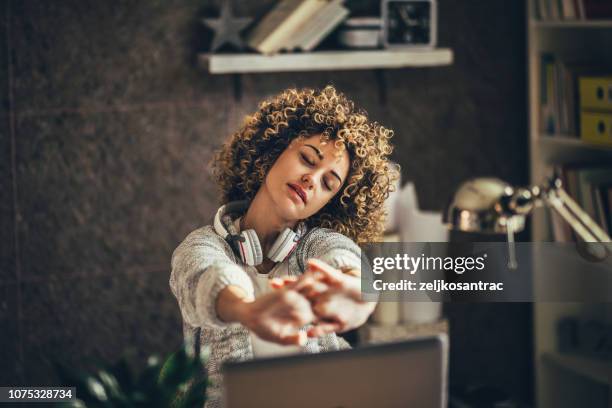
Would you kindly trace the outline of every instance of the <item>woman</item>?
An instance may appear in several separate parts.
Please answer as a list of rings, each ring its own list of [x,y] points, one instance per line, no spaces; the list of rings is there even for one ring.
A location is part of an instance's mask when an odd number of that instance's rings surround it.
[[[215,156],[212,166],[224,203],[215,216],[213,224],[194,231],[175,250],[172,259],[171,289],[180,304],[186,340],[210,346],[210,356],[206,369],[213,384],[208,390],[208,407],[218,406],[220,393],[220,368],[223,361],[296,352],[314,353],[347,348],[348,344],[335,334],[361,326],[375,306],[360,299],[360,251],[357,244],[375,240],[382,232],[384,220],[383,203],[396,176],[386,160],[392,149],[389,143],[392,131],[369,121],[365,113],[355,110],[353,103],[329,85],[322,90],[287,90],[261,105]]]

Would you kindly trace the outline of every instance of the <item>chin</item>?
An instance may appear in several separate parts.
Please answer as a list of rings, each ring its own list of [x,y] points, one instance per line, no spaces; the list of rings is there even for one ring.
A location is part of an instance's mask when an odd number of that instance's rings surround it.
[[[278,215],[284,219],[290,221],[295,221],[300,220],[302,216],[302,212],[298,207],[290,198],[286,197],[275,197],[274,201]]]

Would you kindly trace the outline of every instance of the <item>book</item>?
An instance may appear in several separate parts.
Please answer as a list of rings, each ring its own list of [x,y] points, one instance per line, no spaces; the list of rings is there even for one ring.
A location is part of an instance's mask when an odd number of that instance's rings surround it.
[[[585,106],[590,110],[607,110],[612,112],[612,102],[607,101],[612,97],[612,79],[601,74],[606,74],[605,64],[598,63],[593,61],[588,62],[584,61],[572,62],[564,61],[549,53],[542,53],[540,59],[540,128],[542,132],[551,135],[560,135],[578,138],[580,134],[580,126],[581,112]]]
[[[551,213],[551,221],[553,236],[555,242],[572,242],[574,239],[573,235],[573,231],[569,225],[554,209]],[[565,191],[572,196],[569,190],[567,176],[567,168],[564,166],[556,166],[555,170],[555,174],[561,179],[562,185]]]
[[[586,17],[584,6],[584,0],[576,0],[579,18],[584,20]]]
[[[553,79],[554,55],[547,53],[543,53],[541,56],[541,115],[542,123],[540,124],[542,132],[549,134],[554,134],[556,130],[554,112],[554,102],[555,98],[554,91],[554,77]]]
[[[329,2],[324,0],[282,0],[260,21],[250,34],[247,41],[249,46],[264,54],[275,54],[292,41],[292,37],[297,29],[308,21],[317,11],[325,6]]]
[[[534,0],[533,3],[533,14],[535,19],[538,20],[543,20],[545,19],[543,15],[542,8],[542,0]]]
[[[560,0],[562,1],[562,5],[563,17],[566,20],[573,20],[577,18],[577,12],[575,8],[574,0]]]
[[[595,220],[609,236],[610,232],[607,217],[608,219],[608,215],[604,203],[604,197],[603,192],[601,186],[597,186],[592,189],[593,196],[593,200],[595,204],[596,217]]]
[[[339,1],[336,6],[321,16],[320,20],[316,21],[304,34],[300,39],[299,46],[303,51],[309,51],[313,49],[318,45],[349,15],[349,10],[341,5]]]
[[[606,193],[604,195],[605,199],[604,204],[607,216],[609,228],[609,232],[610,230],[612,233],[612,186],[608,186],[607,189]]]
[[[555,20],[555,21],[560,19],[560,12],[558,0],[548,0],[551,20]]]
[[[581,164],[568,164],[556,167],[556,173],[560,177],[565,190],[588,215],[603,229],[609,233],[612,229],[610,210],[610,195],[609,191],[612,185],[612,166],[585,166]],[[576,241],[576,235],[566,222],[554,211],[551,217],[552,230],[555,241],[560,242]]]
[[[541,20],[549,20],[550,18],[550,12],[549,7],[548,0],[537,0],[538,6],[538,13],[540,17]]]
[[[603,190],[607,190],[608,186],[612,184],[612,167],[605,167],[601,168],[585,169],[584,176],[585,182],[590,189],[593,205],[593,219],[608,235],[610,232],[608,222],[610,215],[609,209],[606,209]]]
[[[349,11],[343,5],[343,0],[328,0],[326,5],[320,9],[307,21],[299,27],[297,29],[289,42],[284,48],[288,50],[300,49],[305,51],[309,51],[313,49],[348,15]]]

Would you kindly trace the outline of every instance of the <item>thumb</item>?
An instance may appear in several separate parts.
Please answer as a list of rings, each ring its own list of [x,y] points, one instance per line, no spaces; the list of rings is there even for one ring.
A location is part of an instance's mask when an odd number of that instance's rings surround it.
[[[323,280],[332,285],[338,286],[343,284],[344,278],[343,273],[330,265],[318,259],[311,258],[307,260],[308,268],[313,271],[317,273],[321,276]]]

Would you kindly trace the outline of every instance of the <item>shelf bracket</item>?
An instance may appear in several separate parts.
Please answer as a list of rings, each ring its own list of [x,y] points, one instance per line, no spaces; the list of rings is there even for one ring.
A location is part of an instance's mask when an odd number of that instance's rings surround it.
[[[242,75],[240,74],[232,74],[232,82],[233,94],[235,102],[240,102],[242,99],[243,90],[242,87]]]
[[[374,72],[376,80],[378,87],[379,101],[382,106],[386,106],[387,102],[387,80],[385,70],[381,69],[375,69]]]

